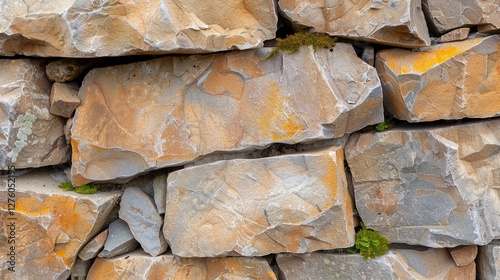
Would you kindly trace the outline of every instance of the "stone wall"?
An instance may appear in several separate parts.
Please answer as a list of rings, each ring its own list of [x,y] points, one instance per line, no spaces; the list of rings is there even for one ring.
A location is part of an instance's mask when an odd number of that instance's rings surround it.
[[[36,1],[28,2],[5,0],[0,6],[0,164],[2,185],[0,207],[0,279],[437,279],[500,279],[500,5],[499,1],[457,0],[345,1],[327,2],[305,0],[203,1]],[[392,243],[387,254],[369,260],[345,250],[353,246],[360,222],[386,237]],[[336,44],[327,48],[303,46],[295,53],[281,52],[267,60],[279,40],[295,32],[322,32],[338,39]],[[75,186],[99,184],[101,189],[95,194],[80,194],[57,187],[68,180]]]

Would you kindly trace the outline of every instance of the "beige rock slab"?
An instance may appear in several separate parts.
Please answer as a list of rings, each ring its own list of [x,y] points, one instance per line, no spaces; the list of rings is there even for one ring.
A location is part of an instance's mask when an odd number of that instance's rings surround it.
[[[457,266],[465,266],[475,261],[478,251],[478,246],[474,245],[471,245],[467,246],[460,246],[448,249],[451,255]]]
[[[442,35],[436,41],[439,43],[451,42],[456,41],[460,41],[464,40],[468,37],[470,30],[470,28],[458,28]]]
[[[71,118],[76,108],[80,104],[80,100],[78,97],[78,92],[79,88],[76,83],[61,83],[55,82],[52,86],[50,98],[50,113],[66,118]]]
[[[461,267],[456,266],[446,249],[429,249],[424,251],[420,251],[408,249],[392,249],[385,255],[378,257],[374,260],[366,259],[356,254],[344,254],[312,253],[300,255],[286,254],[279,255],[276,257],[280,272],[280,279],[285,280],[318,279],[372,279],[397,280],[401,279],[410,280],[432,279],[449,280],[455,279],[466,280],[474,280],[476,275],[476,270],[475,263],[472,263],[467,266]]]
[[[384,92],[384,104],[388,112],[400,119],[412,122],[420,122],[444,119],[486,118],[500,115],[500,82],[500,61],[499,57],[500,47],[500,36],[494,35],[487,37],[470,39],[463,41],[436,45],[421,51],[413,52],[400,49],[392,49],[380,51],[377,55],[376,67],[381,79]]]
[[[72,181],[77,185],[90,181],[113,181],[126,180],[152,169],[182,165],[210,154],[247,151],[266,147],[275,142],[291,144],[339,137],[383,120],[383,112],[380,83],[375,70],[357,57],[351,45],[339,42],[334,48],[314,50],[310,47],[304,47],[296,53],[289,55],[280,53],[270,60],[262,60],[272,50],[268,48],[219,54],[190,56],[172,56],[131,64],[92,70],[85,78],[79,93],[82,102],[75,114],[72,132]]]
[[[0,219],[4,225],[15,222],[13,243],[3,242],[10,239],[12,229],[2,226],[0,230],[0,250],[5,253],[0,255],[0,263],[6,264],[8,251],[15,251],[16,255],[15,272],[10,272],[5,264],[0,272],[0,279],[10,280],[27,279],[67,279],[76,260],[78,252],[90,238],[100,231],[109,213],[117,202],[120,196],[119,192],[104,193],[100,192],[90,195],[84,195],[73,192],[65,192],[58,188],[58,183],[50,176],[46,170],[36,170],[15,178],[15,191],[7,191],[7,178],[1,178],[1,185],[0,194],[3,199],[0,203]],[[15,209],[11,215],[8,206],[7,195],[14,194],[11,198],[15,200]],[[14,250],[9,246],[14,246]]]
[[[29,2],[5,0],[0,7],[0,54],[9,55],[20,54],[30,56],[91,57],[116,56],[139,54],[182,53],[201,53],[260,47],[264,41],[275,37],[277,18],[274,1],[269,0],[239,1],[200,1],[180,0],[176,1],[144,0],[131,2],[127,1],[88,1],[84,0],[68,1],[64,0],[47,2],[39,0]]]
[[[416,0],[390,1],[371,1],[367,0],[345,1],[287,0],[280,0],[278,3],[283,15],[290,19],[293,23],[308,27],[312,27],[318,31],[327,33],[333,36],[337,36],[383,44],[408,48],[430,46],[430,39],[420,1]]]
[[[473,26],[477,26],[479,32],[494,32],[498,33],[500,30],[500,2],[497,0],[491,0],[487,1],[481,0],[422,0],[423,9],[428,19],[428,24],[431,29],[438,34],[442,34],[454,29],[461,27]]]
[[[208,279],[206,280],[227,279],[252,279],[275,280],[276,276],[265,259],[257,258],[233,257],[219,258],[182,258],[169,254],[152,257],[141,250],[137,250],[126,254],[109,259],[103,258],[97,258],[90,270],[87,276],[88,280],[106,279],[110,280],[117,279],[137,280],[150,279],[159,279],[172,280],[176,279],[191,280]]]
[[[352,135],[345,147],[347,161],[352,174],[357,210],[367,227],[378,231],[394,243],[403,243],[433,247],[453,247],[461,245],[483,245],[500,236],[500,175],[500,118],[489,120],[471,121],[455,125],[404,126],[383,132],[358,134]]]
[[[63,130],[64,119],[49,112],[50,104],[49,98],[51,89],[50,84],[45,75],[42,61],[35,59],[0,59],[0,169],[5,169],[9,166],[14,166],[18,169],[22,168],[37,167],[65,163],[69,158],[69,147],[66,143]]]
[[[45,68],[46,74],[49,80],[54,82],[63,83],[69,82],[74,80],[81,74],[87,70],[97,60],[91,59],[82,59],[66,58],[53,61],[47,64]]]
[[[319,250],[351,247],[354,243],[353,212],[351,198],[348,192],[343,162],[343,149],[338,147],[318,151],[260,159],[228,160],[188,168],[168,174],[167,201],[163,232],[172,249],[173,254],[184,257],[209,257],[230,255],[259,256],[282,252],[304,253]]]
[[[103,248],[107,238],[108,234],[108,228],[93,238],[79,251],[78,256],[81,260],[86,261],[96,257],[102,249]]]

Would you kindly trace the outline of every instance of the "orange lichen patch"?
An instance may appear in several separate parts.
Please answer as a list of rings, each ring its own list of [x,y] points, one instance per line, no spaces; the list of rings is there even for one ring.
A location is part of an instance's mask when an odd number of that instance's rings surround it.
[[[320,179],[322,183],[330,189],[330,193],[331,197],[330,197],[329,201],[334,201],[337,196],[337,192],[339,187],[344,187],[342,186],[338,186],[338,177],[337,175],[339,167],[338,165],[339,163],[343,165],[343,155],[339,155],[343,152],[338,150],[331,153],[335,153],[335,160],[331,158],[327,158],[326,163],[326,167],[324,172],[324,176]],[[341,168],[342,172],[343,172],[342,166]]]
[[[258,121],[260,133],[268,137],[274,141],[288,140],[292,139],[297,134],[305,130],[303,122],[290,108],[291,99],[284,95],[281,91],[279,86],[276,82],[272,81],[269,86],[269,92],[263,105],[265,108],[265,113],[259,116]]]
[[[485,38],[477,38],[475,39],[465,40],[465,41],[439,45],[437,46],[421,52],[414,52],[403,50],[398,50],[394,51],[390,50],[382,53],[381,57],[386,61],[386,65],[390,67],[392,71],[398,74],[418,73],[419,74],[423,73],[436,66],[468,50],[481,42]]]

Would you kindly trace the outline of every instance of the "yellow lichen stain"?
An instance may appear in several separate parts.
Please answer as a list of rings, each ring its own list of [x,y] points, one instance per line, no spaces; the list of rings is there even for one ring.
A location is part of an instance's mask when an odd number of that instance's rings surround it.
[[[477,38],[460,42],[456,42],[452,44],[443,44],[433,48],[420,52],[398,51],[393,53],[389,52],[385,52],[384,56],[388,67],[401,74],[416,73],[421,74],[438,65],[443,63],[452,58],[468,50],[479,43],[485,38]]]
[[[263,105],[264,109],[264,113],[258,117],[258,124],[262,135],[268,136],[271,140],[275,141],[288,140],[293,139],[293,137],[305,129],[301,119],[290,109],[291,100],[281,92],[279,85],[275,82],[271,80],[269,87],[269,92]]]
[[[338,179],[337,175],[338,169],[337,163],[343,163],[343,157],[343,156],[338,154],[342,153],[337,151],[333,151],[329,153],[335,153],[335,159],[334,161],[333,156],[327,158],[326,163],[325,173],[323,177],[321,178],[321,182],[330,189],[330,193],[329,202],[334,201],[337,196],[337,191],[339,187],[344,187],[342,186],[338,186]],[[341,157],[342,161],[339,161],[339,157]],[[329,208],[332,205],[328,205]]]

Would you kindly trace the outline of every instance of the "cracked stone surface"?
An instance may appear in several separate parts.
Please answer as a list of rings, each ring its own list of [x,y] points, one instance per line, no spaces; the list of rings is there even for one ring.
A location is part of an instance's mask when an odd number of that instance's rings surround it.
[[[270,60],[261,60],[271,52],[270,48],[225,53],[221,54],[165,57],[144,62],[92,70],[85,78],[78,94],[83,103],[76,109],[72,130],[72,182],[77,185],[90,181],[121,181],[150,170],[171,166],[182,165],[209,154],[246,151],[266,147],[275,142],[290,144],[336,138],[383,120],[382,96],[380,83],[375,69],[359,59],[350,44],[338,43],[334,48],[314,50],[310,47],[304,47],[296,53],[289,55],[280,53]]]
[[[140,249],[114,258],[107,259],[105,258],[97,258],[90,270],[86,279],[128,279],[132,280],[153,279],[163,279],[167,280],[184,279],[188,280],[211,279],[253,279],[276,280],[276,276],[265,259],[259,258],[233,257],[219,258],[183,258],[169,254],[164,254],[156,257],[152,257]]]
[[[486,118],[500,115],[500,82],[500,60],[498,55],[500,48],[500,36],[495,35],[487,37],[470,39],[463,41],[436,45],[424,50],[413,52],[400,49],[392,49],[380,51],[377,55],[376,67],[381,79],[384,92],[384,104],[389,113],[393,114],[399,119],[411,122],[421,122],[445,119],[480,118]]]
[[[10,222],[9,218],[15,218],[15,244],[7,244],[10,233],[6,232],[7,227],[1,226],[0,231],[0,244],[0,249],[6,253],[0,255],[0,262],[4,265],[0,272],[0,278],[5,280],[24,279],[67,279],[75,262],[79,251],[89,239],[101,230],[109,214],[117,202],[120,196],[120,192],[98,193],[90,195],[84,195],[73,192],[66,192],[58,188],[58,183],[52,178],[47,170],[35,170],[15,178],[15,190],[16,208],[12,216],[8,210],[7,199],[7,178],[0,178],[1,185],[0,190],[2,201],[0,201],[0,220],[6,225]],[[16,258],[16,272],[7,271],[7,254],[11,245],[15,245]]]
[[[277,18],[274,2],[270,0],[240,1],[221,2],[207,1],[200,2],[186,0],[166,1],[155,0],[127,2],[107,1],[66,0],[46,2],[41,0],[25,1],[5,0],[0,7],[0,55],[13,55],[67,57],[96,57],[144,54],[179,53],[201,53],[260,47],[264,41],[275,37]]]
[[[428,20],[428,24],[430,29],[439,34],[443,34],[455,28],[477,26],[478,32],[496,32],[500,31],[500,2],[497,0],[492,0],[488,1],[480,0],[422,0],[423,10]]]
[[[355,1],[325,1],[303,0],[280,0],[278,3],[283,15],[296,24],[313,28],[318,31],[327,33],[333,36],[343,37],[382,44],[410,48],[429,46],[431,44],[420,0],[385,1],[371,1],[367,0]]]
[[[0,59],[0,169],[7,169],[7,166],[13,166],[17,169],[61,164],[67,162],[70,156],[69,147],[65,140],[63,128],[65,123],[64,119],[49,112],[50,102],[51,85],[46,77],[42,61],[35,59]]]
[[[500,276],[500,239],[498,240],[494,240],[490,243],[484,246],[479,247],[479,252],[477,261],[478,267],[478,273],[479,279],[498,279]]]
[[[163,253],[167,250],[168,246],[164,238],[162,231],[163,220],[157,211],[157,207],[152,198],[150,197],[138,187],[130,187],[125,189],[121,199],[119,214],[120,219],[124,220],[129,226],[134,237],[141,245],[144,250],[152,256],[156,256]]]
[[[240,159],[216,162],[188,168],[171,173],[168,178],[166,211],[163,232],[171,247],[173,254],[184,257],[209,257],[230,255],[261,256],[272,253],[287,252],[303,253],[319,250],[351,247],[354,243],[354,233],[352,201],[348,191],[343,162],[343,150],[339,146],[312,152],[259,159]]]
[[[301,255],[287,254],[278,255],[276,259],[279,267],[281,279],[285,280],[316,279],[380,279],[391,280],[406,279],[410,280],[431,279],[440,279],[447,280],[458,279],[471,280],[475,279],[476,273],[476,268],[474,262],[466,266],[460,267],[456,266],[453,260],[446,249],[429,249],[424,251],[420,251],[409,249],[394,249],[389,251],[386,255],[380,256],[373,260],[369,259],[365,260],[362,256],[355,254],[310,253]]]
[[[357,134],[351,136],[345,148],[347,161],[352,174],[357,209],[366,226],[380,232],[394,243],[403,243],[433,247],[454,247],[460,245],[483,245],[500,236],[500,188],[500,118],[489,120],[473,121],[451,126],[435,126],[400,127],[385,132]]]

